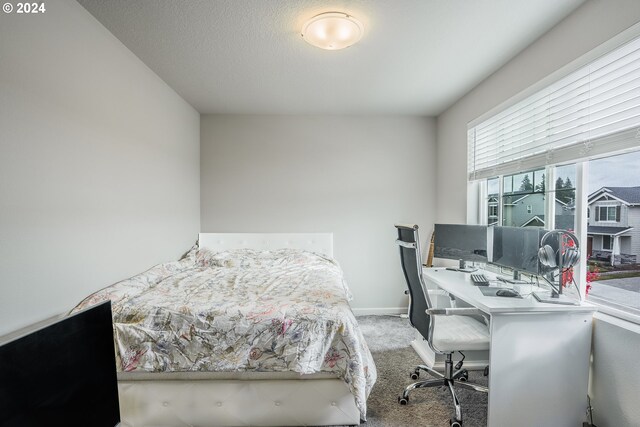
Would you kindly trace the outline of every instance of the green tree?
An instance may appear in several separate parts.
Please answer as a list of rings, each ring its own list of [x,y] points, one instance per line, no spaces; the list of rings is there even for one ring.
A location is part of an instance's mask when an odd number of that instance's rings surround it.
[[[556,182],[556,199],[557,199],[567,204],[571,204],[575,199],[575,190],[572,182],[568,176],[564,181],[560,177]]]
[[[572,182],[569,177],[567,177],[564,183],[563,189],[573,189],[574,187]]]
[[[525,174],[525,175],[520,186],[519,191],[533,191],[533,186],[530,179],[528,174]]]
[[[545,179],[545,174],[542,174],[541,182],[537,185],[536,184],[534,192],[535,191],[544,193],[545,191],[546,186]]]

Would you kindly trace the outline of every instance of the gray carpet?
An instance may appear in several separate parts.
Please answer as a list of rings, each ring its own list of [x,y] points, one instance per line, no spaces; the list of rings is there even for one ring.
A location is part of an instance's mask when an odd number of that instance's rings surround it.
[[[414,337],[414,330],[407,319],[394,316],[358,316],[358,321],[372,353],[377,368],[378,378],[368,399],[367,421],[363,427],[380,427],[449,426],[449,420],[454,414],[452,401],[448,390],[443,387],[414,390],[410,396],[410,403],[406,406],[401,406],[397,400],[405,386],[413,382],[409,376],[415,365],[423,363],[410,345]],[[487,394],[457,389],[462,408],[464,427],[486,427],[487,407]],[[469,380],[487,386],[487,378],[477,371],[470,371]],[[428,374],[422,372],[421,379],[429,378]]]

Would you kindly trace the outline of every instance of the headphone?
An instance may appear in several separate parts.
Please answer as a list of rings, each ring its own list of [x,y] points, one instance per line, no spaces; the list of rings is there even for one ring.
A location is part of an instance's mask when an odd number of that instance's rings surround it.
[[[538,253],[538,258],[541,264],[551,270],[559,268],[561,264],[563,270],[575,266],[578,262],[580,257],[579,244],[577,237],[572,233],[565,230],[558,229],[549,231],[543,235]],[[557,244],[557,250],[549,244],[554,237]]]

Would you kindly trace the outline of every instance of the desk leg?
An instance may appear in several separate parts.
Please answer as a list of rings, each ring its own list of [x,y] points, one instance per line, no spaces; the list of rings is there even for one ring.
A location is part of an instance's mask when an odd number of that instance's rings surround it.
[[[591,343],[592,313],[514,313],[493,315],[491,321],[490,373],[489,381],[488,427],[519,426],[550,426],[559,427],[579,426],[586,418],[590,347]]]

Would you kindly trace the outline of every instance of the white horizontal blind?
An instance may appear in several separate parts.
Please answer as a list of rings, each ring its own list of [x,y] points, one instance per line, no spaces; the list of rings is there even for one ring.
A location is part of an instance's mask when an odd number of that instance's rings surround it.
[[[470,180],[483,178],[541,167],[545,165],[580,159],[611,152],[640,146],[640,37],[603,56],[468,130],[468,171]]]

